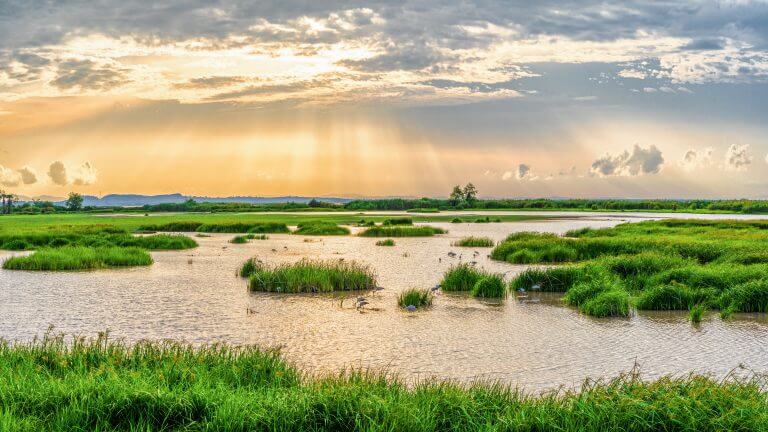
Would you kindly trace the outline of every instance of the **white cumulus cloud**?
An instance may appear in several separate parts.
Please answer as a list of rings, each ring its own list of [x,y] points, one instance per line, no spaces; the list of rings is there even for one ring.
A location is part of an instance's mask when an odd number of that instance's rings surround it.
[[[664,161],[661,151],[653,144],[647,148],[643,148],[638,145],[634,145],[632,152],[625,151],[617,155],[607,154],[593,162],[590,171],[592,175],[596,175],[601,177],[614,176],[633,176],[645,174],[657,174],[662,168]]]
[[[749,145],[731,144],[728,148],[725,155],[725,169],[732,171],[738,171],[745,170],[752,162],[753,158],[749,151]]]

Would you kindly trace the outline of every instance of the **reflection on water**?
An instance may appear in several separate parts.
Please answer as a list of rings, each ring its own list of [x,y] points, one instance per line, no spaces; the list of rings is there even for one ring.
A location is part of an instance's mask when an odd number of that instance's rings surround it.
[[[196,239],[201,247],[190,251],[152,253],[156,263],[150,267],[78,273],[45,273],[0,271],[0,337],[27,340],[54,325],[58,331],[87,335],[106,329],[127,340],[173,338],[197,343],[219,341],[281,347],[287,358],[309,371],[327,372],[350,366],[384,368],[408,378],[498,379],[533,390],[575,385],[587,377],[611,376],[629,370],[637,361],[648,378],[669,373],[707,372],[722,376],[742,364],[758,371],[768,372],[768,321],[764,314],[738,315],[726,322],[713,313],[699,326],[692,326],[683,312],[644,312],[628,319],[594,319],[562,306],[558,295],[537,293],[500,303],[482,301],[462,295],[439,294],[431,311],[408,314],[396,307],[396,295],[406,287],[433,287],[447,268],[461,261],[478,260],[478,266],[511,276],[525,267],[488,260],[489,249],[459,249],[449,243],[466,235],[479,235],[501,240],[510,232],[524,230],[563,232],[573,228],[610,226],[622,221],[617,218],[592,218],[519,223],[469,224],[434,224],[450,230],[448,235],[431,238],[396,239],[396,247],[374,247],[376,239],[355,237],[306,238],[301,236],[270,235],[270,239],[242,245],[227,244],[230,234]],[[280,295],[249,292],[236,272],[242,261],[254,255],[268,262],[292,262],[304,257],[328,259],[341,258],[365,262],[374,267],[385,290],[367,296],[370,305],[361,313],[342,295]],[[451,250],[460,254],[454,259],[447,255]]]

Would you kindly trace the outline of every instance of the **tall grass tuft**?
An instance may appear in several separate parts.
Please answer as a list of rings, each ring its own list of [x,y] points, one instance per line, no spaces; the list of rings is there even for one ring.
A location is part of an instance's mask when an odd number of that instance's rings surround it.
[[[384,220],[383,223],[384,226],[405,225],[413,225],[413,219],[408,217],[403,217],[401,218],[389,218]]]
[[[392,239],[383,239],[385,240],[380,240],[375,243],[376,246],[395,246],[395,241]]]
[[[446,233],[444,229],[428,226],[389,226],[387,227],[379,226],[369,228],[358,235],[365,237],[427,237]]]
[[[404,308],[409,306],[413,306],[418,309],[430,307],[432,304],[434,297],[430,289],[424,289],[410,288],[400,293],[397,300],[399,307]]]
[[[629,316],[630,310],[630,296],[626,291],[619,289],[614,289],[601,292],[594,297],[587,300],[579,305],[579,310],[588,315],[598,317],[625,317]]]
[[[705,310],[705,306],[702,304],[698,304],[691,307],[689,313],[689,317],[692,323],[699,323],[702,321]]]
[[[501,275],[493,274],[484,276],[477,281],[472,288],[471,293],[473,297],[484,298],[502,298],[506,297],[507,291],[507,285],[505,284]]]
[[[229,240],[229,243],[236,244],[245,244],[249,242],[249,238],[245,235],[238,235],[233,237],[233,238]]]
[[[374,288],[376,281],[374,273],[370,267],[355,262],[341,261],[314,261],[305,259],[293,264],[281,264],[270,267],[263,265],[256,265],[248,269],[249,279],[249,288],[254,291],[278,292],[287,293],[312,293],[342,291],[369,290]],[[245,269],[241,269],[241,274],[245,273]]]
[[[349,229],[345,227],[342,227],[334,223],[322,222],[312,222],[310,223],[303,223],[299,224],[293,234],[302,235],[314,235],[318,236],[329,235],[349,235],[350,233]]]
[[[502,280],[500,275],[487,272],[468,264],[460,264],[450,268],[444,275],[441,284],[442,290],[447,292],[456,291],[472,291],[475,286],[480,279],[488,278]],[[486,289],[491,289],[484,287],[477,292],[480,294],[484,293]]]
[[[457,241],[452,243],[452,246],[461,247],[494,247],[494,241],[487,237],[477,237],[471,236],[469,237],[465,237]]]
[[[577,280],[581,277],[584,270],[580,267],[572,265],[544,268],[530,267],[519,274],[512,280],[511,285],[512,289],[517,290],[538,290],[546,292],[565,292],[569,290]]]
[[[151,257],[145,250],[133,247],[111,247],[97,248],[78,246],[69,246],[58,248],[46,248],[40,249],[28,256],[8,258],[3,264],[3,269],[14,270],[51,271],[69,271],[103,269],[104,268],[151,265],[153,261]]]

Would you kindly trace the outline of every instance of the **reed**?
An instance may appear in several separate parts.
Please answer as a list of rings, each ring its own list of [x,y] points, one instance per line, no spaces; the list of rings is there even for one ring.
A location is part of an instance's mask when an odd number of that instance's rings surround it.
[[[390,226],[386,227],[382,226],[378,226],[369,228],[358,235],[365,237],[427,237],[446,233],[444,229],[428,226]]]
[[[248,269],[249,288],[254,291],[278,292],[287,293],[314,293],[340,291],[370,290],[374,288],[376,281],[374,273],[370,267],[355,262],[343,261],[316,261],[305,259],[296,263],[290,264],[281,264],[271,267],[264,265],[255,265]],[[245,269],[241,269],[241,274],[246,273]]]
[[[689,317],[692,323],[696,324],[701,322],[703,318],[706,309],[704,305],[699,304],[691,307],[689,313]]]
[[[434,296],[430,289],[425,289],[409,288],[399,294],[397,302],[399,307],[404,308],[411,306],[415,307],[417,309],[423,309],[431,306],[433,302]]]
[[[501,275],[492,274],[481,277],[473,286],[471,291],[472,297],[485,298],[502,298],[506,297],[507,291],[507,285],[505,284]]]
[[[477,237],[471,236],[469,237],[465,237],[457,241],[452,243],[452,246],[461,247],[494,247],[494,241],[487,237]]]
[[[68,246],[59,248],[46,248],[40,249],[28,256],[12,257],[3,262],[3,268],[9,270],[48,271],[66,271],[89,270],[118,267],[137,266],[144,266],[152,264],[152,258],[145,250],[133,247],[115,247],[95,248],[79,246]]]

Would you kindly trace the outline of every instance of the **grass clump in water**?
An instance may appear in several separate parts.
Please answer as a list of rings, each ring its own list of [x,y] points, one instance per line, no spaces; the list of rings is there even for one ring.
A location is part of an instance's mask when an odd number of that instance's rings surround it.
[[[249,238],[245,235],[238,235],[229,240],[229,243],[236,244],[245,244],[249,242]]]
[[[689,312],[689,317],[692,323],[700,323],[706,310],[704,304],[699,304],[692,306]]]
[[[395,246],[395,241],[392,239],[383,239],[385,240],[380,240],[375,243],[376,246]]]
[[[360,236],[367,237],[427,237],[446,233],[444,229],[428,226],[376,226],[368,229],[359,234]]]
[[[568,390],[536,397],[499,384],[477,383],[466,385],[427,379],[412,387],[392,376],[361,371],[316,378],[289,365],[277,352],[256,347],[195,346],[178,342],[140,342],[133,346],[103,338],[66,340],[52,335],[31,343],[0,344],[0,380],[3,384],[0,423],[2,430],[51,431],[92,430],[205,430],[216,431],[273,429],[294,431],[327,430],[412,431],[456,430],[585,431],[612,430],[647,432],[658,431],[768,431],[768,395],[762,378],[715,380],[706,376],[663,377],[650,382],[633,372],[614,379],[587,383],[579,390]]]
[[[494,241],[487,237],[479,237],[469,236],[452,243],[453,246],[460,247],[494,247]]]
[[[404,217],[402,218],[392,218],[386,219],[382,222],[384,226],[405,225],[413,225],[413,219],[411,218]]]
[[[254,291],[293,293],[311,293],[343,291],[369,290],[374,288],[376,282],[374,273],[369,267],[355,262],[341,261],[314,261],[305,259],[293,264],[282,264],[271,267],[254,263],[253,267],[246,269],[241,269],[241,274],[248,273],[249,281],[249,288]]]
[[[412,306],[418,309],[426,308],[431,306],[434,298],[433,293],[428,289],[409,288],[402,292],[398,297],[398,306],[405,309],[409,306]]]
[[[139,266],[151,265],[153,261],[150,255],[143,249],[132,247],[111,247],[97,248],[78,246],[68,246],[59,248],[46,248],[40,249],[28,256],[8,258],[3,264],[3,268],[9,270],[52,271],[66,271],[89,270],[118,267]]]
[[[501,275],[493,274],[484,276],[477,281],[472,288],[471,293],[473,297],[484,298],[502,298],[506,297],[507,291],[507,285],[505,284]]]
[[[338,235],[342,236],[351,234],[348,228],[340,226],[334,223],[324,222],[312,222],[310,223],[303,223],[299,224],[293,234],[300,235],[315,235],[319,236],[328,235]]]
[[[600,317],[625,317],[629,316],[630,310],[630,297],[628,293],[621,289],[614,289],[598,293],[595,297],[591,298],[580,304],[579,309],[581,312],[591,316]]]
[[[516,276],[511,283],[511,288],[515,290],[538,290],[546,292],[567,292],[581,276],[583,268],[573,265],[547,268],[528,268]]]
[[[492,282],[484,282],[482,286],[477,289],[478,296],[493,297],[501,297],[489,295],[500,291],[495,287],[491,285],[500,282],[503,286],[503,280],[500,275],[487,272],[468,264],[460,264],[450,268],[444,275],[441,284],[442,290],[448,292],[457,292],[466,291],[473,292],[478,282],[484,279],[492,279]],[[503,291],[506,292],[506,286]]]

